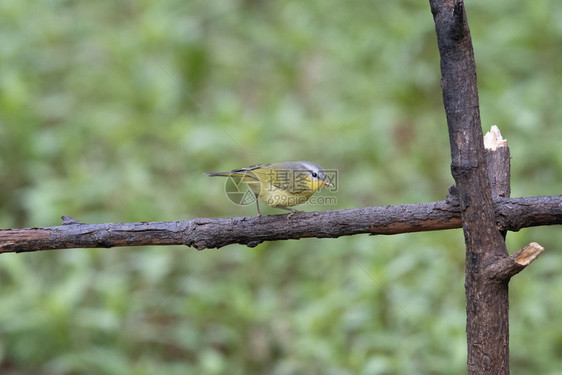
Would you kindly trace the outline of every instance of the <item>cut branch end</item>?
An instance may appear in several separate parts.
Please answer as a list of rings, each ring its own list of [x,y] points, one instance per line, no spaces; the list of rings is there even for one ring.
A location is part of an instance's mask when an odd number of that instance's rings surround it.
[[[535,242],[531,242],[531,243],[509,256],[501,259],[489,266],[486,271],[488,273],[488,277],[493,280],[508,280],[522,270],[536,259],[544,251],[544,247]]]
[[[539,244],[535,242],[531,242],[531,243],[513,254],[516,263],[522,266],[526,266],[535,260],[545,249]]]
[[[496,125],[492,125],[491,129],[485,134],[484,139],[484,144],[485,148],[491,150],[495,150],[500,147],[507,147],[507,140],[503,138],[499,129]]]

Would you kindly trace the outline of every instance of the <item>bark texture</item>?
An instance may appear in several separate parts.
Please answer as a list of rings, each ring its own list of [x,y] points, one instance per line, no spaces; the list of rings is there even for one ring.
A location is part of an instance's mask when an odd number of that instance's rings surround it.
[[[67,216],[63,216],[63,224],[55,227],[0,230],[0,253],[76,248],[106,248],[123,246],[172,245],[185,245],[199,249],[218,248],[231,244],[241,244],[253,247],[265,241],[307,238],[331,238],[359,234],[394,234],[462,228],[459,200],[451,194],[447,200],[429,203],[413,204],[318,212],[298,212],[289,221],[286,214],[256,217],[216,218],[200,218],[187,221],[123,223],[89,224],[79,222]],[[496,227],[502,230],[518,230],[525,227],[558,224],[562,224],[562,195],[557,197],[501,198],[494,200],[495,215],[497,219]]]
[[[482,133],[479,109],[476,73],[472,43],[463,0],[430,0],[431,9],[433,13],[441,62],[441,80],[451,148],[451,171],[456,183],[461,210],[466,249],[466,275],[465,282],[467,321],[466,327],[468,351],[467,362],[469,374],[509,374],[509,338],[508,315],[508,278],[490,278],[484,270],[490,265],[508,256],[503,236],[496,226],[496,223]]]

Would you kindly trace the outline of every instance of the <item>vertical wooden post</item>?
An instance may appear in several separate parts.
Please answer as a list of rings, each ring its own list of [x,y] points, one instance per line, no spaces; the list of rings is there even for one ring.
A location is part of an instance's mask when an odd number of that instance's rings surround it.
[[[467,317],[468,373],[476,375],[492,374],[494,375],[509,374],[508,279],[491,279],[485,271],[487,266],[508,255],[503,237],[496,226],[480,119],[475,65],[472,44],[463,1],[459,0],[430,0],[431,10],[434,17],[441,63],[441,82],[451,147],[451,171],[456,183],[461,208],[466,249],[466,275],[465,284]]]

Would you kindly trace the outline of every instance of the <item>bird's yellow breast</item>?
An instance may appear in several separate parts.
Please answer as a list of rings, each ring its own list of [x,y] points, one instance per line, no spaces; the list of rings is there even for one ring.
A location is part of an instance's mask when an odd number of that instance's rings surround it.
[[[262,188],[258,194],[258,197],[264,201],[267,205],[274,207],[290,207],[302,204],[306,202],[315,192],[311,190],[306,190],[298,192],[292,192],[275,187],[270,185],[265,188],[262,184]]]

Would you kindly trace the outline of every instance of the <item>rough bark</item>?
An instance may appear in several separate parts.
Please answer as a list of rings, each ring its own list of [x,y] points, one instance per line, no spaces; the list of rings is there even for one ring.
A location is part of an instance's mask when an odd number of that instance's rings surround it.
[[[470,33],[463,1],[455,0],[430,0],[431,9],[434,17],[439,51],[441,59],[441,80],[451,148],[451,171],[456,183],[461,209],[466,248],[465,281],[467,324],[466,328],[468,349],[467,363],[469,374],[509,374],[508,278],[489,278],[485,270],[488,266],[508,256],[502,233],[497,229],[483,141],[479,109],[475,63]]]
[[[499,128],[494,125],[491,129],[484,137],[485,154],[488,168],[488,178],[491,188],[491,193],[493,198],[509,198],[511,193],[510,182],[510,151],[506,140],[502,138]]]
[[[364,233],[374,235],[452,229],[461,227],[460,207],[455,196],[449,196],[447,200],[429,203],[317,212],[298,212],[289,221],[286,214],[256,217],[218,218],[213,219],[201,218],[188,221],[93,224],[81,223],[65,215],[63,225],[44,228],[10,229],[0,230],[0,253],[13,252],[24,252],[54,249],[158,245],[187,245],[198,249],[217,248],[236,243],[253,247],[265,241],[283,240],[315,237],[320,238],[333,238]],[[518,230],[525,227],[558,224],[562,224],[562,196],[547,197],[495,199],[495,215],[498,220],[497,227],[502,230]]]

